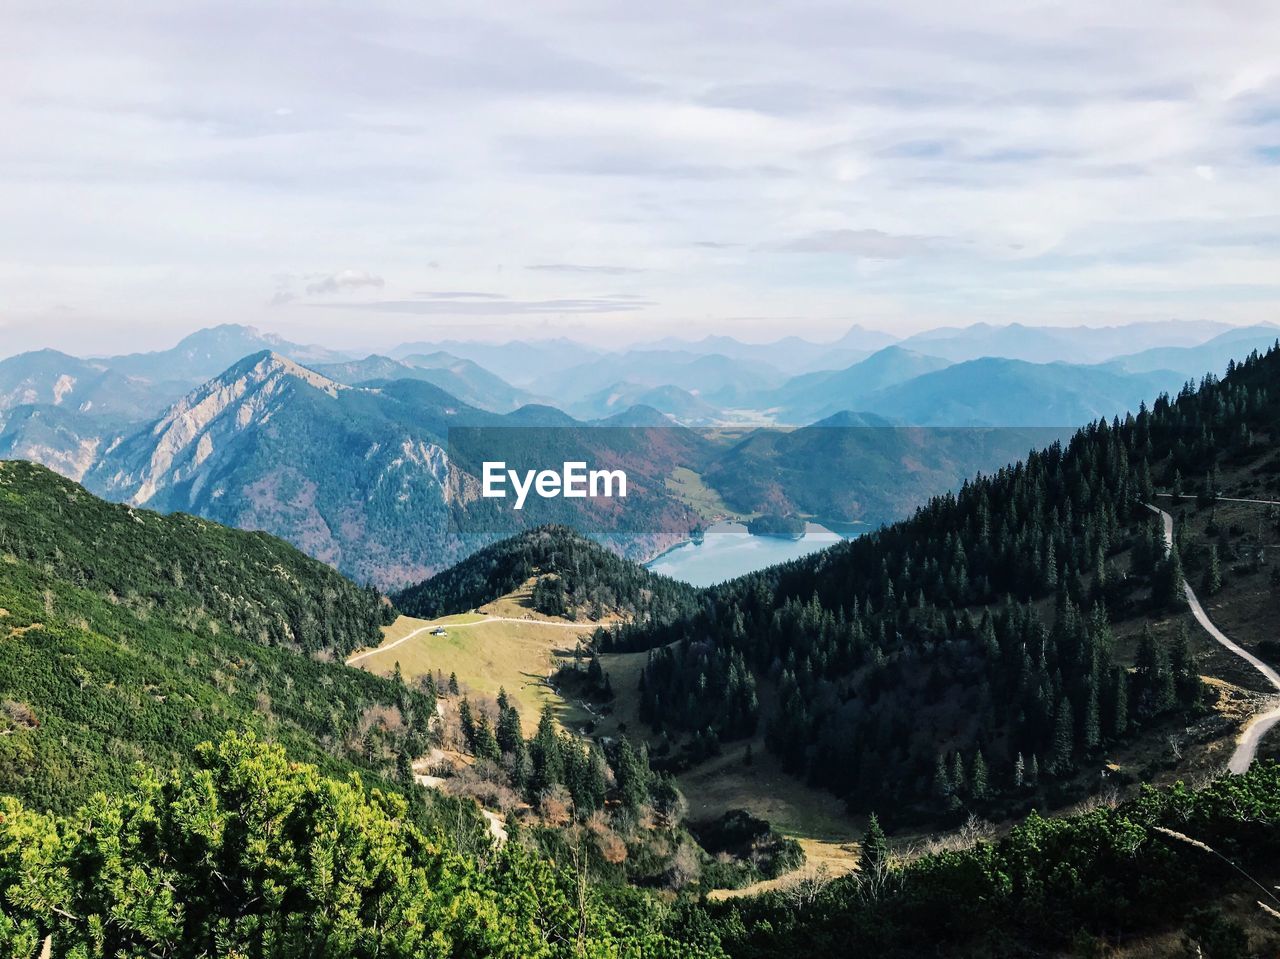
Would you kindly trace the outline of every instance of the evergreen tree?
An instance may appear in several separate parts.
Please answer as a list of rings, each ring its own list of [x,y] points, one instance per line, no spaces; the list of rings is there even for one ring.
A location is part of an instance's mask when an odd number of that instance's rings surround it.
[[[1075,735],[1073,712],[1069,698],[1064,694],[1060,699],[1056,713],[1050,767],[1055,774],[1062,775],[1069,771],[1073,766]]]
[[[648,799],[648,776],[639,756],[628,738],[624,736],[619,740],[614,768],[619,792],[624,805],[632,811],[638,810]]]
[[[459,722],[467,747],[474,753],[476,746],[476,726],[472,710],[468,699],[464,697],[459,707]]]
[[[1099,700],[1096,687],[1091,680],[1087,693],[1085,711],[1083,719],[1083,745],[1086,751],[1090,752],[1097,748],[1101,740],[1101,724]]]
[[[869,817],[862,839],[859,852],[859,871],[866,876],[876,876],[883,865],[888,861],[888,841],[876,815],[873,811]]]
[[[988,769],[985,759],[980,749],[974,755],[970,779],[970,786],[972,795],[975,800],[985,800],[989,794]]]
[[[481,713],[475,723],[474,730],[474,752],[477,757],[497,761],[501,760],[501,753],[488,718],[485,714]]]
[[[1203,588],[1206,594],[1212,596],[1221,590],[1223,581],[1217,546],[1212,544],[1208,546],[1206,566],[1202,583]]]
[[[937,758],[934,779],[934,794],[936,798],[944,803],[951,799],[954,793],[954,787],[948,769],[945,755],[940,753]]]
[[[460,690],[456,672],[451,672],[448,683],[448,692],[450,696],[455,697],[459,695]]]
[[[564,767],[559,738],[550,705],[543,706],[538,727],[531,748],[532,775],[530,779],[530,787],[535,798],[550,787],[564,782]]]
[[[950,779],[954,793],[958,796],[963,795],[968,793],[963,758],[958,750],[952,756]]]
[[[518,709],[507,701],[504,692],[499,696],[499,717],[496,730],[496,739],[500,751],[505,754],[514,753],[523,742],[522,726]]]

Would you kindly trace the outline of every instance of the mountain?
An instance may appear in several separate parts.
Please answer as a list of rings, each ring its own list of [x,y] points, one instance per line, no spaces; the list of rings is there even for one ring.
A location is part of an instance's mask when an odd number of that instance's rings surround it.
[[[123,434],[104,429],[104,424],[90,420],[86,415],[53,405],[19,406],[4,415],[0,429],[0,459],[21,459],[46,466],[72,479],[80,480],[97,460],[100,452],[121,438]]]
[[[83,415],[89,419],[119,423],[135,422],[153,416],[180,395],[180,391],[157,386],[135,377],[125,375],[99,361],[84,360],[53,350],[40,350],[10,357],[0,362],[0,415],[19,406],[54,406]]]
[[[246,357],[181,400],[154,423],[124,440],[86,474],[86,485],[108,497],[166,511],[183,510],[238,528],[261,529],[280,535],[308,553],[360,579],[386,583],[418,578],[458,556],[459,547],[447,538],[447,468],[444,447],[449,426],[465,419],[474,426],[498,421],[467,406],[430,384],[400,381],[380,390],[347,387],[269,351]]]
[[[628,383],[648,387],[675,386],[714,404],[731,405],[739,399],[760,390],[780,385],[785,379],[776,368],[759,362],[738,360],[719,354],[703,354],[670,350],[631,350],[620,353],[605,354],[562,374],[563,384],[552,392],[556,400],[567,406],[605,390],[618,383]]]
[[[536,395],[514,387],[503,379],[474,362],[442,351],[428,354],[413,354],[404,358],[403,362],[417,371],[417,376],[431,382],[467,403],[494,412],[508,412],[540,401]]]
[[[939,328],[910,336],[897,345],[957,362],[987,357],[999,357],[1037,363],[1060,361],[1083,364],[1099,363],[1132,352],[1136,343],[1151,347],[1196,345],[1232,329],[1229,324],[1207,321],[1183,321],[1171,320],[1132,323],[1108,327],[1037,327],[1015,323],[1001,326],[982,323],[963,328]]]
[[[391,356],[399,360],[410,356],[444,353],[471,361],[516,386],[545,392],[545,383],[555,379],[569,369],[583,363],[600,354],[598,350],[564,338],[545,340],[515,341],[499,344],[468,341],[412,342],[403,344],[391,351]]]
[[[357,579],[391,587],[422,579],[492,540],[529,526],[575,518],[594,534],[633,555],[648,555],[688,536],[701,520],[666,490],[663,479],[678,465],[700,465],[704,442],[693,434],[672,429],[594,431],[553,407],[529,405],[501,416],[468,405],[431,383],[406,378],[350,388],[272,352],[247,357],[174,404],[163,416],[102,452],[84,478],[90,488],[106,497],[165,511],[185,511],[242,529],[260,529],[279,536]],[[508,502],[480,498],[480,478],[485,460],[537,467],[575,461],[626,468],[629,479],[627,509],[621,512],[606,502],[532,498],[521,512],[512,511]]]
[[[315,364],[310,367],[322,375],[345,385],[366,385],[379,381],[415,379],[431,383],[468,404],[492,412],[508,412],[535,401],[534,395],[514,387],[470,361],[441,352],[433,354],[408,356],[401,361],[373,354],[363,359],[331,364]]]
[[[30,463],[0,462],[0,629],[0,953],[35,957],[51,936],[58,954],[165,955],[186,959],[261,951],[265,928],[271,951],[298,956],[420,955],[576,957],[585,939],[600,956],[661,955],[725,959],[716,935],[641,889],[629,889],[616,852],[577,872],[556,867],[552,852],[580,839],[586,828],[565,829],[561,796],[572,799],[572,827],[591,821],[589,848],[636,850],[637,867],[670,872],[678,849],[698,866],[704,857],[679,824],[680,795],[626,744],[609,752],[557,731],[549,710],[535,739],[523,740],[517,714],[504,704],[496,740],[483,703],[443,699],[430,684],[405,685],[399,673],[381,677],[332,660],[359,646],[377,644],[391,608],[380,598],[270,536],[228,530],[207,521],[104,503],[74,484]],[[465,711],[496,743],[516,744],[538,793],[522,818],[535,843],[499,842],[472,798],[454,798],[416,774],[446,732],[445,718]],[[637,825],[640,811],[660,811],[661,824]],[[489,753],[467,758],[501,767]]]
[[[1264,352],[1280,339],[1280,327],[1264,324],[1231,329],[1201,344],[1190,346],[1161,347],[1120,356],[1104,364],[1106,368],[1126,373],[1146,373],[1161,370],[1171,370],[1181,374],[1188,379],[1198,379],[1207,371],[1222,372],[1230,360],[1242,358],[1255,349]]]
[[[875,392],[944,368],[950,365],[949,361],[921,354],[895,346],[889,346],[842,370],[824,370],[795,377],[776,390],[760,396],[756,402],[781,422],[796,424],[810,423],[839,411],[859,409],[866,398]]]
[[[142,422],[160,412],[181,393],[123,375],[95,361],[86,361],[49,349],[13,356],[0,362],[0,458],[21,458],[46,465],[72,478],[81,479],[101,451]]]
[[[895,336],[855,325],[835,342],[814,342],[793,335],[764,343],[746,343],[729,336],[710,335],[695,341],[669,337],[641,347],[647,350],[672,351],[702,354],[719,354],[732,359],[767,364],[787,374],[797,374],[856,362],[898,340]]]
[[[272,351],[301,364],[335,363],[350,359],[347,355],[321,347],[293,343],[273,334],[264,333],[253,327],[235,324],[226,324],[193,332],[168,350],[121,355],[105,358],[100,362],[118,373],[144,379],[153,383],[180,383],[192,386],[215,376],[243,357],[264,351]]]
[[[1104,416],[1108,417],[1137,409],[1140,403],[1164,391],[1175,391],[1184,383],[1181,375],[1166,371],[1138,374],[1119,373],[1108,369],[1063,363],[1036,363],[998,358],[986,358],[959,363],[871,393],[861,400],[860,407],[900,424],[931,426],[1073,426]]]
[[[858,532],[868,532],[884,524],[910,515],[918,506],[943,491],[958,489],[974,474],[993,472],[1019,460],[1030,449],[1043,447],[1070,434],[1067,429],[898,427],[873,414],[842,412],[797,430],[763,429],[752,432],[708,466],[702,477],[736,512],[809,516],[838,528],[853,524]]]
[[[646,406],[659,411],[683,426],[703,426],[714,425],[722,419],[721,411],[688,391],[675,386],[648,387],[633,383],[618,383],[585,398],[570,408],[574,414],[585,419],[592,419],[613,416],[634,406]]]

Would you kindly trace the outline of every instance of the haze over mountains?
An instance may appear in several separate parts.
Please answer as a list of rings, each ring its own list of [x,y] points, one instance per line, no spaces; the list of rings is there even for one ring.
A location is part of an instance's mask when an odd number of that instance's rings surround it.
[[[484,543],[450,533],[450,510],[474,513],[474,474],[450,473],[446,449],[451,426],[788,426],[1069,427],[1122,413],[1276,341],[1280,327],[1171,322],[1105,330],[978,326],[921,334],[895,344],[889,335],[857,327],[833,344],[791,338],[753,345],[725,337],[662,342],[606,353],[565,340],[524,343],[415,343],[363,357],[291,342],[239,325],[197,331],[166,351],[86,359],[46,349],[0,361],[0,456],[41,462],[107,497],[163,510],[196,513],[236,527],[270,530],[357,579],[392,587],[430,574]],[[698,504],[696,514],[653,473],[652,535],[616,547],[642,559],[683,538],[721,509],[820,512],[831,521],[879,524],[976,471],[995,468],[1029,448],[1030,443],[935,444],[909,483],[894,483],[887,468],[858,471],[853,462],[864,453],[857,443],[818,450],[831,432],[802,432],[790,443],[733,432],[713,440],[685,431],[674,446],[650,433],[628,451],[638,469],[682,466],[714,478],[722,507]],[[797,456],[820,460],[847,476],[841,497],[825,496]],[[874,452],[876,462],[907,456],[902,433]]]

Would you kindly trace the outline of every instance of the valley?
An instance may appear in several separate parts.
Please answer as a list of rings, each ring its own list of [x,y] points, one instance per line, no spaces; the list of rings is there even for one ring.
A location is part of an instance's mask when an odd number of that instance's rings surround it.
[[[413,829],[436,830],[471,882],[535,873],[544,861],[576,863],[555,882],[592,888],[591,923],[617,923],[612,903],[632,895],[650,928],[677,939],[698,927],[712,936],[709,955],[790,955],[844,940],[850,923],[864,942],[978,941],[994,927],[1030,945],[1081,928],[1132,942],[1165,929],[1150,903],[1235,895],[1165,835],[1221,832],[1233,855],[1270,874],[1243,839],[1258,815],[1238,803],[1276,770],[1274,737],[1280,471],[1268,388],[1280,351],[1250,356],[1135,413],[1098,419],[1071,434],[1014,427],[927,431],[848,413],[796,430],[694,430],[649,418],[588,448],[636,457],[636,487],[656,494],[643,508],[670,537],[698,537],[682,550],[715,554],[719,519],[771,514],[788,530],[797,513],[867,516],[870,529],[852,540],[811,527],[805,539],[737,535],[749,549],[765,552],[705,575],[662,576],[680,550],[644,567],[619,551],[625,522],[589,535],[530,515],[526,527],[502,537],[495,528],[418,567],[403,553],[362,552],[373,528],[417,538],[418,556],[441,555],[448,527],[436,521],[469,501],[468,458],[443,455],[451,424],[500,429],[506,442],[557,450],[593,429],[556,411],[532,406],[505,415],[467,406],[424,379],[337,381],[272,352],[257,353],[190,393],[142,432],[124,440],[84,477],[164,507],[200,503],[199,510],[291,536],[304,553],[263,532],[110,502],[35,465],[7,462],[0,471],[0,787],[36,811],[7,807],[3,829],[46,830],[42,809],[89,816],[90,789],[120,797],[123,822],[135,761],[173,770],[162,789],[268,768],[290,796],[311,789],[289,777],[366,776],[372,790],[343,802],[387,803]],[[1145,870],[1165,883],[1156,899],[1111,864],[1094,878],[1108,888],[1119,883],[1141,918],[1123,935],[1098,924],[1078,885],[1060,889],[1068,910],[1045,930],[1021,924],[1024,892],[972,889],[974,863],[1001,856],[1001,871],[1052,869],[1098,842],[1068,837],[1095,829],[1137,836]],[[939,928],[919,919],[914,902],[952,899],[956,883],[989,905],[981,927]],[[409,585],[388,595],[354,584],[331,567],[385,571],[389,556]],[[76,941],[78,924],[20,915],[29,928]],[[9,867],[0,842],[0,883],[28,882],[41,869]],[[1020,857],[1019,844],[1047,830],[1034,864]],[[44,848],[78,856],[74,830]],[[80,912],[96,887],[66,887]],[[528,425],[567,431],[551,442]]]

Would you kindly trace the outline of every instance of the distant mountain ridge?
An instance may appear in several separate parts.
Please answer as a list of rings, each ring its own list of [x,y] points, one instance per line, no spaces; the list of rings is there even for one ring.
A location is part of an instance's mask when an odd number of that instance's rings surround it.
[[[402,361],[374,354],[363,359],[329,364],[312,364],[311,368],[332,379],[351,386],[404,379],[422,380],[433,384],[470,405],[493,412],[507,412],[538,401],[538,397],[515,387],[471,361],[441,351],[430,354],[406,356]]]
[[[661,469],[682,465],[697,472],[727,458],[725,426],[772,421],[790,426],[868,423],[920,426],[1071,426],[1137,409],[1140,402],[1193,378],[1181,370],[1137,369],[1173,355],[1184,366],[1214,360],[1222,373],[1226,354],[1239,358],[1272,335],[1269,327],[1232,329],[1194,347],[1166,347],[1103,364],[1039,363],[990,356],[956,363],[896,344],[847,366],[786,377],[775,366],[716,353],[673,350],[634,350],[582,359],[565,340],[535,344],[529,366],[554,362],[563,372],[537,384],[560,396],[544,401],[465,356],[441,350],[355,359],[318,348],[284,344],[299,355],[331,360],[328,364],[262,349],[240,357],[192,387],[142,376],[196,371],[226,350],[278,339],[241,326],[224,326],[189,336],[171,350],[119,357],[128,375],[105,360],[85,360],[49,350],[0,361],[0,455],[44,463],[114,499],[203,515],[232,526],[273,532],[359,580],[395,587],[445,567],[493,538],[450,535],[459,510],[474,517],[475,475],[449,471],[448,436],[453,426],[670,428],[670,434],[639,434],[638,446],[624,451],[652,484],[662,487]],[[741,483],[724,469],[708,478],[741,494],[736,509],[762,509],[771,504],[817,511],[824,497],[845,495],[808,482],[790,456],[825,462],[836,472],[853,467],[814,448],[757,438],[754,455],[740,457]],[[914,496],[941,491],[929,485],[991,465],[974,449],[933,450],[916,478],[890,495],[863,482],[849,518],[881,520],[879,503],[901,511]],[[657,488],[651,537],[616,547],[642,557],[677,541],[701,520]],[[530,343],[484,349],[515,366]],[[1156,331],[1167,338],[1186,337],[1204,329],[1173,324]],[[683,424],[713,427],[704,435],[678,432]],[[710,338],[700,348],[729,348],[728,338]],[[570,522],[571,512],[551,513],[544,522]],[[609,537],[612,519],[592,534]],[[981,340],[996,328],[970,329]]]

